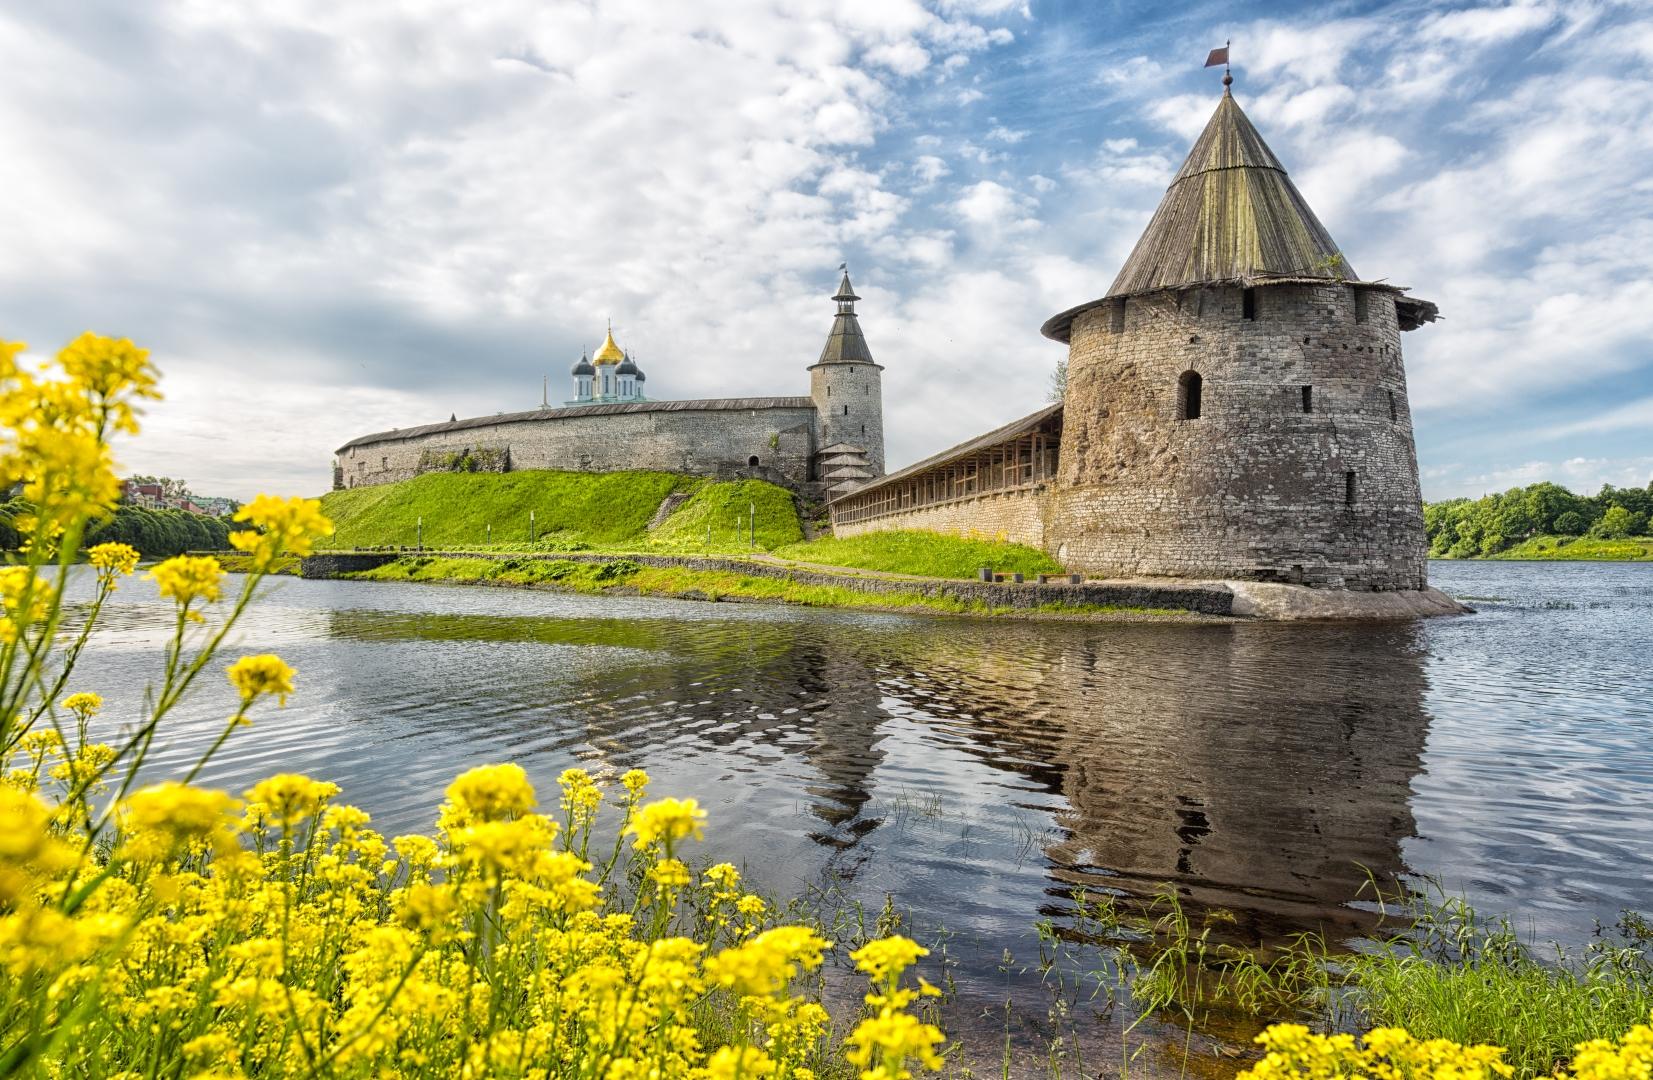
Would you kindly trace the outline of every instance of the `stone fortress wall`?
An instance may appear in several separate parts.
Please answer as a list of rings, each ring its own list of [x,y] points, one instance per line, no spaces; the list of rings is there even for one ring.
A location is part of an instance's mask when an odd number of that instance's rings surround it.
[[[1327,282],[1253,288],[1204,288],[1111,300],[1074,317],[1059,476],[1046,543],[1058,558],[1106,575],[1231,578],[1385,590],[1425,588],[1426,546],[1394,291],[1383,287]],[[1188,373],[1199,375],[1199,416],[1185,418]]]
[[[426,472],[452,469],[444,460],[468,451],[489,461],[483,468],[548,469],[601,472],[641,469],[716,476],[757,476],[798,487],[810,482],[816,410],[808,397],[655,402],[548,409],[385,432],[352,441],[337,451],[334,486],[348,488],[406,480]]]

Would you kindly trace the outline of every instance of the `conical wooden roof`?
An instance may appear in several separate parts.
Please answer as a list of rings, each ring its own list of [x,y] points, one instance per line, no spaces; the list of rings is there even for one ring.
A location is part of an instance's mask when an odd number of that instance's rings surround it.
[[[1288,177],[1286,171],[1228,91],[1195,144],[1107,295],[1112,297],[1201,284],[1282,277],[1359,280],[1352,267],[1342,260],[1338,247]]]

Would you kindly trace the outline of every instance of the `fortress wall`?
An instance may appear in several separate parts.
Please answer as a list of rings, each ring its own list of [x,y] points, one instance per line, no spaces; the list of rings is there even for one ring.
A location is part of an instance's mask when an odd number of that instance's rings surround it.
[[[923,530],[962,536],[973,534],[988,538],[1000,538],[1041,549],[1045,547],[1048,489],[1042,486],[999,491],[939,504],[933,504],[850,524],[834,524],[833,536],[846,537],[892,530]]]
[[[797,485],[810,480],[815,410],[804,407],[774,408],[634,411],[582,416],[529,419],[349,447],[338,456],[344,486],[353,487],[402,481],[420,474],[423,452],[452,453],[478,448],[509,449],[512,469],[550,469],[596,472],[649,469],[704,475],[747,468],[752,457]]]
[[[1419,589],[1426,585],[1426,553],[1416,461],[1393,295],[1368,289],[1357,321],[1356,288],[1330,281],[1324,285],[1281,285],[1255,288],[1256,319],[1243,319],[1241,288],[1215,288],[1135,297],[1080,313],[1073,323],[1059,475],[1046,546],[1069,567],[1112,576],[1157,575],[1289,582],[1374,589]],[[1179,419],[1179,379],[1189,370],[1203,376],[1201,418]],[[1301,387],[1312,386],[1312,412],[1302,411]],[[1355,473],[1355,501],[1345,501],[1348,472]]]

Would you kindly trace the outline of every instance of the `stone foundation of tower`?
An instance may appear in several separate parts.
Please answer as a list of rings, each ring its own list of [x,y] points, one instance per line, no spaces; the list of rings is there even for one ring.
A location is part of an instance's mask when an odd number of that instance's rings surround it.
[[[1387,288],[1328,282],[1257,287],[1202,287],[1109,300],[1073,318],[1058,479],[1051,500],[1045,545],[1068,567],[1099,575],[1236,579],[1376,590],[1425,589],[1427,551],[1394,293]],[[1198,376],[1198,417],[1187,419],[1190,373]]]

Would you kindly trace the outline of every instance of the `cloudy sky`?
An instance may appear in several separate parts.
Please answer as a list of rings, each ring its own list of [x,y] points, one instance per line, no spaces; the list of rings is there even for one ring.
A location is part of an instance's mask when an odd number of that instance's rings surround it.
[[[837,264],[852,264],[867,338],[885,368],[886,425],[893,468],[1039,407],[1062,348],[1036,333],[1046,316],[1104,293],[1220,94],[1219,73],[1199,68],[1207,49],[1233,38],[1237,95],[1357,270],[1439,302],[1445,320],[1405,338],[1426,497],[1473,494],[1546,478],[1591,492],[1603,482],[1645,484],[1653,474],[1653,10],[1647,3],[1105,3],[1092,0],[467,0],[288,0],[270,5],[211,0],[0,0],[0,334],[47,352],[84,329],[129,336],[154,350],[168,394],[122,459],[132,470],[186,477],[201,494],[317,493],[329,486],[331,449],[362,432],[536,406],[548,373],[555,401],[581,348],[597,344],[609,316],[659,398],[802,393],[830,322]]]

